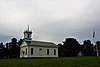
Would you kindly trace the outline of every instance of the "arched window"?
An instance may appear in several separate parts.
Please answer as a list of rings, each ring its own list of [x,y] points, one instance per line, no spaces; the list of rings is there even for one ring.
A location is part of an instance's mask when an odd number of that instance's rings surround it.
[[[54,49],[54,55],[56,55],[56,49]]]
[[[27,37],[28,39],[30,36],[30,34],[28,34]]]
[[[31,48],[31,55],[33,55],[33,48]]]
[[[26,56],[27,54],[27,47],[26,49]]]
[[[49,49],[47,49],[47,55],[49,55]]]

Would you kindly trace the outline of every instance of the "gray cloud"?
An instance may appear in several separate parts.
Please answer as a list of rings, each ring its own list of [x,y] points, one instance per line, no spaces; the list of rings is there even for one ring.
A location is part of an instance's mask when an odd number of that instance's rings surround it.
[[[100,32],[99,30],[100,26],[100,1],[98,0],[63,0],[0,0],[0,31],[1,29],[0,36],[1,36],[0,40],[2,41],[3,35],[12,37],[23,38],[22,34],[25,29],[26,29],[27,25],[31,25],[30,26],[33,31],[33,39],[36,40],[52,41],[56,43],[58,43],[62,41],[66,37],[74,37],[78,39],[81,43],[84,39],[91,39],[92,41],[92,36],[93,28],[97,29],[96,30],[96,37],[98,41],[100,38],[99,36]],[[5,37],[5,40],[10,39],[7,37]]]

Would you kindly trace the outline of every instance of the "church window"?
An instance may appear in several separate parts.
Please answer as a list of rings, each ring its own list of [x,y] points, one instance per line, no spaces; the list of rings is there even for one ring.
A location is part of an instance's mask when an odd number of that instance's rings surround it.
[[[29,35],[28,33],[27,38],[29,38],[30,34]]]
[[[23,50],[22,52],[23,56],[25,52]]]
[[[54,55],[56,55],[56,49],[54,49]]]
[[[49,55],[49,49],[47,49],[47,55]]]
[[[26,56],[27,54],[27,47],[26,49]]]
[[[33,48],[31,48],[31,55],[33,55]]]

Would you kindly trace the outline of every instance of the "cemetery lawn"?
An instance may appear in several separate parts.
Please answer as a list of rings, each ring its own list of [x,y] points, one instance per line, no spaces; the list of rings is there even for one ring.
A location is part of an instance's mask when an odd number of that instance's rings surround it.
[[[0,59],[0,67],[100,67],[100,57],[65,57],[63,58],[39,58],[25,59]]]

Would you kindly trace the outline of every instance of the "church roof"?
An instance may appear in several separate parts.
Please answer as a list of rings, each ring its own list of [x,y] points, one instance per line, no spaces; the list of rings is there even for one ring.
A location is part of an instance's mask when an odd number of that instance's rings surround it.
[[[58,47],[58,46],[51,42],[49,42],[37,41],[26,40],[25,43],[26,41],[27,45],[31,46],[35,46],[44,47]]]

